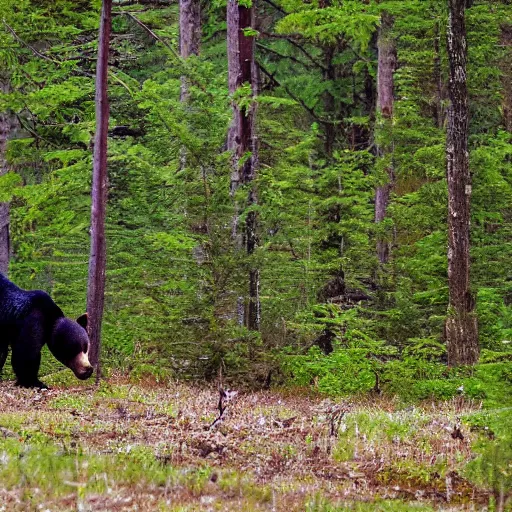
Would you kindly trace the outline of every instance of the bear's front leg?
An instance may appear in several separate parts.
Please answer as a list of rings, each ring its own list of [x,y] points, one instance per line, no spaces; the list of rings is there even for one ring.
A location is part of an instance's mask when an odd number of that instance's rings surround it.
[[[12,345],[12,366],[17,379],[16,386],[31,388],[48,389],[46,385],[38,379],[38,375],[41,359],[41,350],[44,344],[44,319],[39,311],[35,311],[26,318],[17,338]]]
[[[38,379],[38,374],[41,358],[41,353],[33,354],[21,353],[17,348],[13,348],[12,355],[12,364],[15,375],[16,373],[17,380],[15,385],[20,387],[31,388],[48,389],[47,385]]]

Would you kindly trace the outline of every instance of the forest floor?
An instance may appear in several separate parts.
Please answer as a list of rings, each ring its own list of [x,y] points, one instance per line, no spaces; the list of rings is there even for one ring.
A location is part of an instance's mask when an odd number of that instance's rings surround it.
[[[443,403],[404,408],[395,401],[381,397],[333,401],[301,391],[272,391],[228,394],[222,420],[218,422],[219,389],[171,383],[164,386],[148,383],[131,384],[119,377],[97,386],[85,385],[62,386],[43,391],[16,388],[12,382],[0,382],[0,511],[198,511],[221,510],[246,511],[423,510],[475,510],[487,505],[488,495],[465,479],[463,468],[475,455],[471,447],[477,433],[456,426],[459,417],[477,412],[480,404],[459,398]]]

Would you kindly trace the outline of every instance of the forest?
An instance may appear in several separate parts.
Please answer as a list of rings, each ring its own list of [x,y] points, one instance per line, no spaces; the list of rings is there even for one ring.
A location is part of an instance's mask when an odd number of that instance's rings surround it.
[[[512,3],[501,0],[0,0],[0,271],[24,290],[45,290],[72,319],[87,311],[95,380],[79,381],[44,348],[40,373],[51,389],[40,391],[16,387],[9,359],[0,382],[0,510],[256,510],[289,511],[512,510],[512,43]]]

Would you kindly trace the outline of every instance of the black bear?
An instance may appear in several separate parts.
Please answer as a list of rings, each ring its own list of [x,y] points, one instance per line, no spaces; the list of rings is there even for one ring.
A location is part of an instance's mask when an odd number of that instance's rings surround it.
[[[87,323],[87,314],[82,315],[75,321],[65,317],[63,313],[46,292],[40,291],[28,291],[20,289],[0,273],[0,372],[5,364],[10,344],[12,351],[12,366],[17,378],[17,386],[44,388],[48,387],[37,378],[41,359],[41,349],[46,343],[56,359],[71,369],[78,378],[84,380],[92,375],[93,369],[88,359],[89,338],[86,331]]]

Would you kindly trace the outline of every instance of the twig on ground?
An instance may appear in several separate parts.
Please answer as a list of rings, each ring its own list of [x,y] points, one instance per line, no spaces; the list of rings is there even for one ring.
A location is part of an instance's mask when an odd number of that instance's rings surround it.
[[[230,390],[225,390],[221,387],[219,387],[219,400],[218,405],[219,415],[208,428],[209,431],[220,422],[222,421],[225,411],[226,411],[228,402],[232,401],[238,394],[238,391]]]

